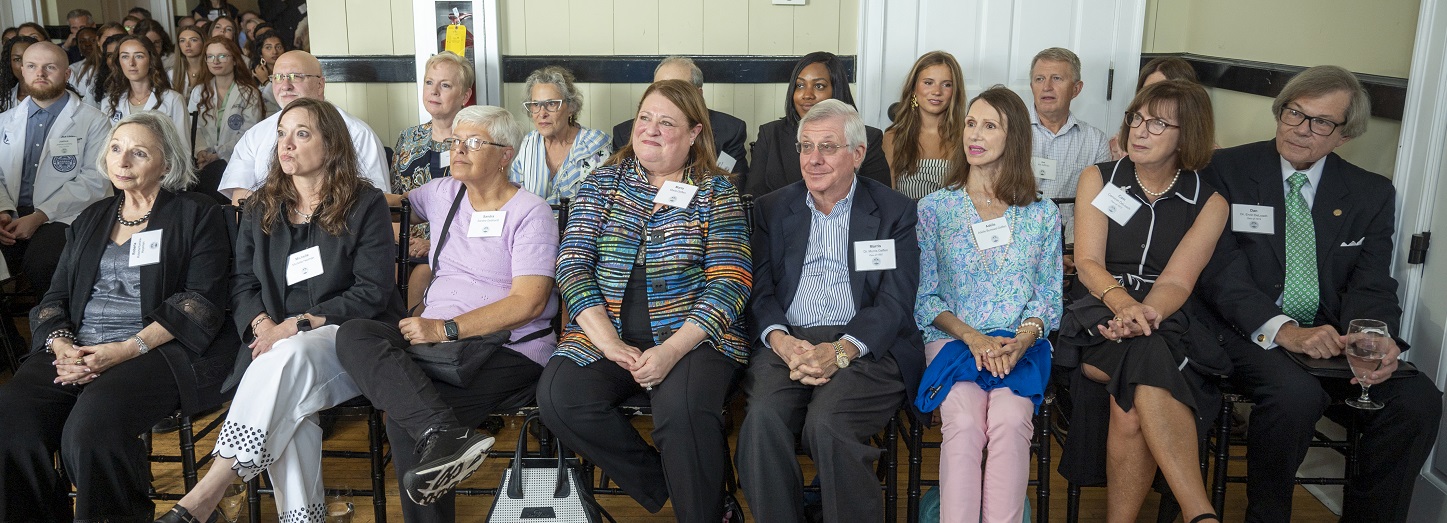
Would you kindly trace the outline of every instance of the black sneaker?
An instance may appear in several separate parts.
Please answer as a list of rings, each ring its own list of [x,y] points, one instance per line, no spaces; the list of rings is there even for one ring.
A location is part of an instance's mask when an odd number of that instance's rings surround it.
[[[476,471],[495,442],[495,438],[476,432],[472,428],[430,429],[419,443],[422,457],[418,465],[404,475],[402,479],[403,489],[411,500],[418,505],[425,506],[434,502]]]

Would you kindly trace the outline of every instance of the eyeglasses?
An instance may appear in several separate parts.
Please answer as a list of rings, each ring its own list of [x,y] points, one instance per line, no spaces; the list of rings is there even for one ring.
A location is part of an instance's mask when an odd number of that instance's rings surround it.
[[[545,110],[548,112],[558,112],[562,107],[564,100],[560,99],[552,99],[550,100],[541,100],[524,102],[523,105],[529,114],[535,114],[540,110]]]
[[[795,147],[796,151],[801,155],[811,155],[816,149],[825,156],[832,156],[849,146],[842,144],[838,144],[830,142],[825,142],[817,144],[810,142],[796,142]]]
[[[268,78],[273,82],[279,83],[284,80],[296,83],[303,81],[309,78],[322,78],[322,75],[299,73],[273,73]]]
[[[463,145],[467,151],[475,152],[481,149],[484,145],[488,145],[502,148],[511,147],[506,145],[488,141],[475,137],[465,139],[451,138],[442,141],[443,144],[450,150],[454,148],[459,144]]]
[[[1346,122],[1337,123],[1318,116],[1311,116],[1290,107],[1282,107],[1279,117],[1281,122],[1293,127],[1299,126],[1304,122],[1309,122],[1308,127],[1311,133],[1323,136],[1328,136],[1334,133],[1335,129]]]
[[[1138,112],[1130,112],[1126,114],[1129,127],[1134,128],[1138,128],[1144,123],[1148,132],[1153,135],[1160,135],[1170,128],[1178,128],[1181,126],[1170,124],[1158,118],[1146,119]]]
[[[221,62],[230,59],[231,55],[222,53],[224,54],[209,54],[205,55],[205,61],[216,62]]]

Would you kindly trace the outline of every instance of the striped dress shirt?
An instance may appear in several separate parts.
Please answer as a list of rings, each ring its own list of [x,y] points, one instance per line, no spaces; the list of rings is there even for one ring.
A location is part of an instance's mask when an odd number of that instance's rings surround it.
[[[1077,119],[1072,113],[1058,132],[1052,132],[1040,122],[1038,114],[1031,110],[1032,132],[1032,156],[1051,159],[1057,161],[1054,180],[1035,178],[1039,189],[1045,198],[1074,198],[1080,173],[1089,166],[1112,159],[1109,148],[1109,138],[1103,131]],[[1073,231],[1074,209],[1072,205],[1061,206],[1061,216],[1067,241],[1073,243]]]

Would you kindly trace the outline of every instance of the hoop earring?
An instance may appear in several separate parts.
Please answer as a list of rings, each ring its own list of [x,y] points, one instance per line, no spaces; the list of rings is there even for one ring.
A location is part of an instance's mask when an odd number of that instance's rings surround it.
[[[912,95],[911,98],[910,102],[911,106],[912,109],[917,108],[919,107],[916,96]]]

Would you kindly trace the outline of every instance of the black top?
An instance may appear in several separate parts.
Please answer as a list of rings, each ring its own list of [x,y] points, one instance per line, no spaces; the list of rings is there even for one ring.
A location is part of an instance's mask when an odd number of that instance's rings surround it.
[[[761,125],[752,150],[753,167],[743,186],[744,192],[756,198],[802,180],[799,154],[796,149],[798,126],[789,124],[784,118]],[[861,177],[875,180],[888,187],[892,186],[890,172],[882,147],[883,131],[866,125],[866,155],[858,173]]]
[[[727,154],[737,160],[731,172],[742,177],[749,173],[749,167],[746,155],[745,145],[747,140],[745,122],[731,115],[710,109],[709,114],[710,126],[714,136],[716,151]],[[633,125],[633,119],[629,119],[616,125],[613,129],[612,142],[612,150],[617,151],[630,142]]]
[[[1108,234],[1105,253],[1105,268],[1115,276],[1132,275],[1146,281],[1133,280],[1124,282],[1127,287],[1143,287],[1132,283],[1152,283],[1161,273],[1185,235],[1192,226],[1209,199],[1217,191],[1193,171],[1180,171],[1175,182],[1157,201],[1150,202],[1138,182],[1133,162],[1127,157],[1120,160],[1096,164],[1105,183],[1118,186],[1142,205],[1123,226],[1108,218]]]

